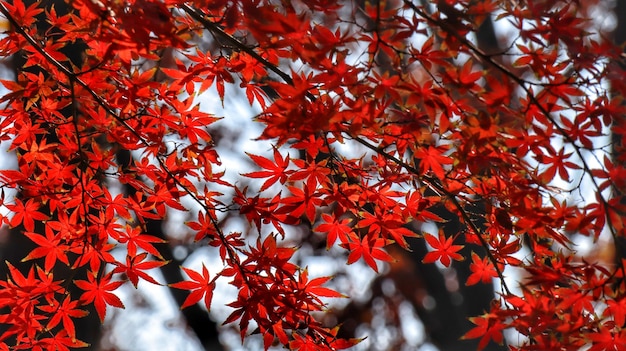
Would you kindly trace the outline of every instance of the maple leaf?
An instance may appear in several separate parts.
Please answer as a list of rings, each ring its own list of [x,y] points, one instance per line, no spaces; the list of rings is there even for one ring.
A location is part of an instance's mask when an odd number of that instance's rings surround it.
[[[173,181],[169,181],[164,184],[160,183],[155,189],[146,199],[145,203],[149,205],[153,205],[156,210],[157,215],[162,218],[165,214],[165,205],[166,205],[178,210],[185,211],[185,207],[180,204],[180,193]]]
[[[181,307],[181,309],[195,304],[203,299],[205,307],[209,310],[211,309],[211,303],[215,286],[215,278],[211,279],[207,268],[202,264],[202,274],[185,267],[181,267],[191,280],[170,284],[169,286],[176,288],[190,291],[190,293],[186,298]]]
[[[296,187],[287,187],[292,194],[293,195],[282,199],[284,206],[275,211],[276,214],[286,214],[296,220],[300,218],[300,216],[305,215],[309,222],[313,223],[316,216],[316,210],[324,201],[312,190],[305,183],[302,188]]]
[[[264,157],[252,154],[246,153],[257,165],[266,170],[264,171],[259,171],[243,174],[243,176],[254,178],[268,178],[263,184],[260,189],[260,191],[264,191],[272,185],[279,181],[282,185],[286,182],[288,175],[293,172],[286,170],[289,166],[289,155],[287,155],[283,158],[277,148],[274,148],[274,162]]]
[[[341,243],[348,243],[349,241],[350,233],[352,233],[352,229],[349,225],[352,220],[349,218],[342,219],[340,220],[333,216],[325,213],[321,215],[324,222],[313,229],[314,231],[327,233],[327,242],[326,249],[329,250],[333,245],[338,238]]]
[[[455,238],[453,237],[447,237],[442,233],[440,233],[438,238],[431,234],[425,234],[424,237],[428,244],[432,247],[433,251],[428,252],[423,258],[422,262],[427,263],[432,263],[438,261],[446,267],[450,266],[452,260],[462,261],[464,257],[458,253],[465,246],[461,245],[453,245]]]
[[[467,332],[462,338],[465,339],[480,338],[478,346],[479,351],[486,347],[490,340],[492,340],[500,344],[503,342],[503,335],[502,333],[505,327],[497,316],[492,314],[483,314],[485,315],[470,318],[470,321],[476,326]]]
[[[393,262],[396,260],[382,248],[391,242],[382,238],[372,239],[366,236],[360,239],[357,236],[354,240],[347,243],[342,243],[341,246],[345,248],[350,252],[347,261],[348,264],[352,264],[362,257],[366,264],[378,273],[378,267],[376,261],[377,260],[388,262]]]
[[[618,301],[614,300],[607,300],[607,308],[603,311],[603,316],[612,316],[614,321],[616,325],[621,326],[625,325],[626,319],[626,299],[623,298]]]
[[[77,280],[73,282],[77,287],[85,291],[80,297],[80,301],[86,304],[93,303],[102,323],[103,323],[106,315],[106,306],[108,305],[119,308],[125,308],[124,305],[117,295],[111,292],[120,287],[125,282],[121,281],[111,281],[113,275],[112,271],[104,276],[99,278],[93,273],[87,275],[87,280]]]
[[[487,284],[492,282],[492,278],[497,278],[498,276],[497,272],[491,262],[487,257],[480,258],[476,253],[472,252],[472,262],[470,265],[471,275],[467,278],[466,285],[470,286],[474,285],[480,282]]]
[[[167,264],[167,261],[145,261],[148,257],[148,253],[144,252],[131,257],[129,253],[126,258],[126,264],[119,262],[113,262],[117,267],[113,269],[112,273],[125,273],[132,284],[133,284],[136,288],[140,278],[156,285],[160,285],[153,277],[145,272],[143,271],[161,267]]]
[[[56,333],[51,337],[47,337],[43,338],[36,343],[32,348],[33,351],[45,351],[49,350],[62,351],[70,351],[70,349],[81,348],[89,347],[90,345],[82,341],[78,340],[74,337],[70,335],[66,330],[62,330]]]
[[[303,291],[307,293],[315,296],[330,297],[347,297],[329,288],[323,287],[322,285],[329,281],[332,277],[320,277],[309,280],[308,277],[308,271],[309,270],[305,269],[300,273],[298,285],[302,287]]]
[[[426,148],[420,148],[415,152],[415,156],[419,161],[419,167],[422,172],[425,172],[429,170],[433,172],[433,174],[439,178],[443,178],[445,176],[445,172],[442,165],[448,165],[453,164],[454,161],[450,157],[443,154],[446,150],[447,151],[445,147],[441,146],[437,147],[429,146]]]
[[[110,252],[115,246],[114,244],[104,243],[98,243],[94,246],[87,243],[83,243],[72,248],[72,252],[76,253],[80,255],[76,262],[74,263],[73,268],[81,267],[88,264],[91,272],[98,271],[103,264],[116,261]]]
[[[340,326],[337,326],[327,331],[325,330],[320,334],[324,335],[325,341],[329,347],[330,347],[334,350],[338,350],[347,349],[352,347],[356,345],[366,338],[354,338],[348,339],[338,338],[337,335],[340,329]]]
[[[60,323],[62,323],[64,329],[70,338],[75,339],[76,333],[73,318],[79,318],[84,317],[89,314],[86,310],[78,309],[80,302],[79,300],[73,300],[67,295],[61,304],[57,302],[51,305],[39,306],[37,307],[42,311],[50,313],[52,316],[45,328],[52,329]]]
[[[475,82],[483,76],[483,72],[478,71],[472,72],[473,63],[472,60],[468,60],[463,66],[460,72],[459,76],[458,81],[462,86],[469,87],[475,87]]]
[[[53,230],[50,226],[46,225],[45,228],[45,236],[36,233],[26,232],[23,234],[26,236],[39,246],[37,246],[22,260],[25,261],[45,257],[44,266],[46,272],[50,272],[55,264],[57,260],[69,266],[69,261],[67,255],[69,249],[68,245],[62,243],[61,234],[59,233],[55,234]]]
[[[558,151],[555,155],[547,154],[540,154],[535,157],[543,164],[550,166],[540,175],[548,181],[552,180],[558,172],[560,178],[566,181],[570,180],[568,169],[580,169],[580,166],[570,161],[565,161],[574,153],[565,153],[563,148]],[[550,153],[555,153],[553,149]]]
[[[211,135],[207,132],[206,127],[210,124],[214,122],[219,119],[204,115],[196,116],[197,113],[184,113],[181,117],[181,124],[184,126],[179,131],[180,136],[189,138],[192,143],[197,144],[201,140],[204,142],[211,142]]]
[[[378,209],[375,214],[365,212],[362,219],[358,222],[358,227],[369,227],[368,229],[369,233],[375,236],[379,235],[383,237],[392,239],[404,249],[408,249],[409,247],[405,237],[417,237],[417,234],[407,228],[403,227],[404,223],[400,221],[396,213],[391,211],[384,213]]]
[[[289,343],[289,349],[296,351],[318,351],[327,350],[323,346],[319,345],[317,341],[312,338],[308,335],[303,336],[297,333],[293,333],[293,339]]]
[[[55,299],[55,294],[63,294],[66,290],[60,285],[64,282],[60,280],[54,280],[54,275],[50,272],[46,272],[41,268],[37,266],[36,268],[37,280],[37,287],[33,289],[33,293],[40,294],[47,300],[45,301],[51,301]]]
[[[25,277],[20,270],[19,270],[9,262],[5,261],[9,271],[10,278],[8,278],[7,283],[18,287],[24,290],[30,290],[39,284],[38,280],[35,277],[35,272],[32,266]]]
[[[593,342],[592,346],[587,350],[591,351],[602,351],[609,350],[622,351],[626,350],[626,331],[624,330],[617,331],[617,332],[605,327],[601,329],[596,333],[590,333],[587,337]]]
[[[21,224],[23,224],[25,229],[31,233],[34,229],[35,225],[35,220],[41,221],[46,220],[50,217],[38,211],[42,205],[38,203],[33,199],[28,199],[25,204],[19,199],[15,199],[15,204],[6,204],[6,207],[14,213],[13,217],[10,219],[9,223],[12,227],[16,227]]]
[[[306,185],[311,189],[317,189],[319,185],[325,185],[331,172],[328,168],[327,162],[325,161],[318,163],[313,162],[309,163],[307,167],[305,167],[306,164],[303,160],[297,159],[292,161],[299,169],[294,172],[290,177],[290,180],[294,181],[306,179]]]
[[[162,259],[160,252],[154,247],[153,243],[163,243],[166,241],[160,238],[147,234],[143,234],[141,228],[137,227],[126,226],[124,231],[115,232],[116,235],[112,235],[119,243],[127,245],[128,254],[131,256],[137,256],[137,248],[141,248],[152,255],[160,259]]]
[[[431,221],[440,222],[444,221],[437,215],[428,209],[432,205],[430,200],[422,195],[419,191],[413,191],[411,192],[407,192],[405,196],[406,206],[405,208],[409,215],[413,217],[415,220],[423,222]]]
[[[103,202],[106,209],[106,212],[109,217],[113,217],[114,212],[120,216],[125,219],[132,219],[131,215],[129,211],[129,206],[128,201],[124,198],[124,194],[121,193],[116,195],[114,199],[106,187],[102,188],[104,199],[98,199]]]
[[[291,146],[295,149],[299,149],[306,150],[307,155],[313,159],[321,152],[326,152],[327,150],[324,139],[316,137],[315,135],[310,135],[307,139],[300,140]],[[335,140],[331,138],[326,142],[331,143]]]
[[[20,23],[19,24],[28,28],[28,27],[32,26],[36,19],[38,14],[42,13],[44,10],[39,7],[37,3],[32,3],[27,8],[22,0],[17,0],[10,3],[5,4],[8,10],[17,18]]]
[[[194,241],[198,241],[205,237],[209,237],[209,240],[213,238],[216,232],[216,230],[210,214],[206,214],[202,212],[199,212],[197,217],[198,221],[196,222],[186,222],[187,226],[198,233],[194,236]]]

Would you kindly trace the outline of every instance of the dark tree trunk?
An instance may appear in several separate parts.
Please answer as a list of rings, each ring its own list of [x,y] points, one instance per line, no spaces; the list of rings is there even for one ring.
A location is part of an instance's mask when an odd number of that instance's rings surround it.
[[[615,4],[614,13],[616,17],[617,23],[616,27],[613,33],[613,39],[616,45],[620,45],[624,48],[624,52],[626,55],[626,0],[617,0]],[[612,135],[613,148],[612,152],[615,159],[619,157],[623,158],[623,154],[626,150],[625,135]],[[622,264],[621,260],[626,257],[626,239],[622,236],[617,236],[615,244],[615,261],[618,267]],[[626,203],[626,189],[616,189],[616,192],[612,195],[619,197],[621,203]],[[614,77],[618,84],[625,84],[626,77]],[[611,93],[617,98],[624,98],[624,96],[618,97],[619,94],[615,88]],[[622,116],[618,123],[626,123],[626,116]],[[626,65],[626,60],[622,59],[622,63],[613,63],[615,64]]]

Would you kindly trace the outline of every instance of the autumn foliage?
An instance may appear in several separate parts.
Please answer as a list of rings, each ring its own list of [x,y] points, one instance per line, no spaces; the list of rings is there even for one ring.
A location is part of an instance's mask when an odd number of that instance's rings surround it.
[[[497,283],[500,291],[487,312],[470,320],[476,325],[464,337],[480,339],[480,348],[492,341],[504,343],[503,330],[519,332],[511,350],[576,350],[589,344],[592,351],[623,349],[626,342],[626,247],[615,244],[615,258],[587,257],[577,250],[576,237],[617,242],[626,234],[626,185],[624,57],[621,50],[590,18],[593,1],[434,1],[426,6],[420,1],[289,1],[69,0],[69,14],[39,2],[0,1],[0,9],[9,28],[0,41],[0,55],[25,59],[15,81],[1,80],[8,92],[1,98],[0,138],[17,156],[17,168],[0,171],[4,225],[17,229],[37,246],[23,259],[33,265],[25,274],[6,261],[10,274],[0,280],[0,323],[6,326],[0,338],[0,350],[63,350],[88,346],[75,338],[75,327],[91,304],[103,321],[108,307],[124,308],[115,291],[123,284],[159,283],[150,272],[168,263],[154,246],[163,242],[146,230],[146,220],[164,218],[170,210],[189,211],[187,226],[197,242],[217,248],[224,267],[219,271],[182,269],[188,278],[171,286],[190,292],[183,308],[200,302],[210,310],[216,281],[224,279],[239,290],[229,304],[234,310],[224,323],[237,323],[242,336],[261,333],[266,349],[277,342],[292,350],[335,350],[348,348],[359,341],[337,338],[338,328],[320,323],[317,312],[325,310],[327,298],[344,296],[326,285],[330,277],[313,277],[291,259],[298,247],[283,240],[294,226],[325,239],[327,248],[342,249],[347,264],[363,261],[374,271],[394,262],[389,246],[410,249],[406,238],[424,239],[432,250],[421,260],[447,267],[456,261],[469,260],[472,273],[465,284]],[[242,88],[249,103],[260,109],[255,121],[264,127],[259,139],[273,142],[271,150],[249,150],[245,156],[255,168],[237,175],[223,165],[211,134],[222,118],[211,113],[211,105],[223,105],[227,85]],[[453,236],[411,230],[407,223],[443,222],[432,208],[442,205],[461,219],[465,229]],[[510,29],[501,51],[487,52],[475,41],[479,26],[493,15],[494,23]],[[245,233],[225,231],[219,219],[226,213],[245,219],[253,229]],[[87,269],[84,280],[57,274],[59,266]],[[69,60],[66,49],[75,44],[84,48],[79,62]],[[200,94],[213,88],[222,100],[203,102]],[[119,162],[119,152],[130,151],[130,165]],[[469,206],[485,208],[483,213],[471,213]],[[471,247],[471,257],[460,254],[463,247]],[[70,285],[81,290],[79,295],[69,293]]]

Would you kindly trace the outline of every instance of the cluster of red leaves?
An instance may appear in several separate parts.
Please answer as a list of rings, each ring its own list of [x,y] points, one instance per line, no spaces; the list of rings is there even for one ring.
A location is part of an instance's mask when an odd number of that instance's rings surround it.
[[[11,275],[0,281],[0,307],[7,309],[0,322],[10,326],[0,337],[0,349],[65,349],[86,345],[75,337],[74,322],[85,315],[84,306],[92,303],[103,320],[107,306],[124,307],[114,291],[128,280],[136,287],[140,280],[158,284],[149,271],[166,264],[153,244],[162,241],[146,232],[145,220],[164,218],[168,208],[185,210],[181,198],[192,199],[201,211],[187,224],[197,239],[217,248],[225,267],[219,272],[184,270],[190,279],[172,285],[191,292],[183,308],[202,301],[209,309],[217,278],[227,279],[239,290],[226,323],[238,322],[243,339],[254,321],[267,349],[276,340],[293,350],[343,350],[357,341],[336,339],[337,329],[324,326],[311,315],[326,306],[320,298],[342,296],[323,285],[329,278],[309,279],[307,270],[293,264],[294,249],[279,244],[288,227],[305,223],[326,238],[328,249],[335,245],[346,250],[348,265],[361,259],[376,272],[380,261],[394,262],[385,247],[396,245],[409,249],[406,238],[423,238],[433,249],[422,261],[450,266],[455,261],[471,259],[469,285],[502,277],[505,266],[522,267],[528,275],[517,295],[501,280],[503,294],[484,315],[471,319],[476,325],[465,337],[480,338],[480,346],[503,341],[502,331],[511,328],[528,338],[517,350],[577,349],[590,342],[592,350],[612,350],[624,343],[624,261],[608,267],[575,260],[568,234],[577,233],[597,238],[606,229],[616,238],[625,235],[624,142],[619,137],[612,147],[618,156],[608,157],[610,148],[595,142],[609,130],[623,136],[624,107],[603,88],[621,66],[609,64],[620,59],[618,49],[589,34],[582,6],[562,2],[440,1],[434,7],[418,5],[410,0],[369,3],[357,11],[356,4],[331,1],[277,2],[260,0],[216,1],[136,0],[132,2],[74,0],[69,15],[16,0],[0,3],[0,9],[13,27],[0,41],[2,57],[23,53],[27,61],[16,82],[1,81],[9,91],[1,100],[0,141],[9,142],[18,155],[18,169],[0,171],[1,187],[19,190],[19,197],[1,203],[12,214],[2,220],[11,227],[21,226],[37,247],[24,258],[36,262],[26,276],[9,265]],[[241,175],[264,183],[241,188],[227,180],[207,127],[220,120],[197,106],[197,95],[212,87],[224,99],[225,85],[238,82],[251,102],[264,108],[256,120],[265,126],[261,138],[274,141],[273,156],[247,154],[260,169]],[[488,15],[496,11],[518,29],[519,41],[500,57],[487,55],[469,39]],[[441,204],[461,217],[467,230],[452,237],[415,233],[405,226],[410,222],[442,221],[431,208]],[[219,225],[218,212],[234,210],[258,229],[259,238],[250,245],[242,233],[225,233]],[[559,180],[592,179],[592,201],[568,203],[553,181],[558,174]],[[87,281],[55,276],[58,265],[89,268]],[[71,62],[61,49],[79,41],[85,48],[83,63]],[[472,202],[484,205],[484,226],[476,224],[466,209]],[[229,50],[203,51],[196,41],[204,34]],[[119,164],[115,154],[122,149],[141,156],[129,165]],[[135,190],[130,194],[111,194],[107,182],[116,181]],[[36,15],[44,15],[51,30],[37,32]],[[232,200],[213,190],[215,184],[232,190]],[[71,283],[83,291],[79,298],[67,293]],[[297,63],[301,70],[289,72],[278,64]],[[459,254],[464,245],[473,245],[472,257]],[[603,154],[603,162],[589,163],[592,152]],[[112,249],[125,249],[122,261],[110,254]],[[347,145],[361,154],[343,153]],[[525,259],[519,254],[524,246],[530,253]],[[290,158],[288,150],[301,154],[301,158]]]

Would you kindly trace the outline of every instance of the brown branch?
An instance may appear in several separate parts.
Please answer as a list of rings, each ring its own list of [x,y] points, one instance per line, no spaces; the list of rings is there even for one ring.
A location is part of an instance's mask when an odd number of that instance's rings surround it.
[[[463,221],[476,235],[479,239],[489,259],[493,264],[496,271],[501,281],[503,289],[509,294],[511,293],[504,279],[503,271],[498,267],[498,262],[489,249],[489,245],[482,236],[481,231],[471,219],[469,215],[461,203],[454,194],[450,192],[442,186],[440,180],[436,177],[424,174],[420,174],[419,170],[398,158],[386,152],[380,148],[358,137],[352,137],[352,139],[371,150],[382,156],[388,160],[392,161],[404,168],[411,173],[417,176],[432,190],[440,196],[448,198],[461,214]]]
[[[225,32],[223,30],[219,25],[207,19],[203,13],[187,4],[181,4],[182,9],[194,19],[201,23],[204,27],[214,35],[221,38],[230,44],[238,51],[244,52],[252,57],[264,66],[282,78],[288,84],[293,85],[293,81],[291,77],[257,53],[254,49],[246,45],[239,40]]]
[[[251,47],[243,43],[238,39],[227,33],[217,24],[211,21],[199,10],[187,4],[182,4],[181,8],[194,19],[215,36],[221,38],[233,47],[236,51],[244,52],[249,55],[268,69],[276,74],[288,84],[293,86],[294,84],[293,80],[290,75],[286,73],[263,57]],[[306,94],[310,101],[315,101],[316,97],[308,91]],[[274,90],[273,88],[268,87],[269,89]]]
[[[471,51],[471,54],[479,60],[494,66],[521,87],[527,95],[529,99],[539,110],[555,127],[559,132],[574,148],[577,155],[583,164],[583,167],[586,173],[590,174],[591,170],[584,158],[580,149],[576,144],[574,139],[561,127],[551,115],[549,111],[539,102],[537,98],[526,85],[527,82],[513,73],[512,71],[477,47],[448,24],[443,21],[437,20],[417,7],[408,0],[403,0],[405,4],[412,8],[416,13],[430,22],[442,28],[447,33],[452,35]],[[593,177],[590,177],[596,189],[600,188]]]

